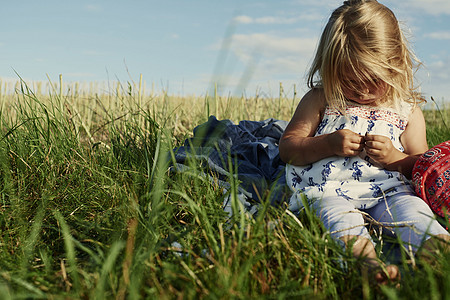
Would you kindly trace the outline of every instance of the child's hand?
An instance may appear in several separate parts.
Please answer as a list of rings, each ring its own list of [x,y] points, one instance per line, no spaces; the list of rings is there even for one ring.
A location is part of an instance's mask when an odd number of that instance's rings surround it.
[[[329,136],[329,144],[331,148],[335,155],[347,157],[351,156],[355,156],[359,154],[364,148],[364,137],[350,130],[346,129],[342,129],[332,133]]]
[[[399,151],[394,147],[391,141],[388,137],[380,135],[367,135],[364,137],[365,141],[365,150],[368,156],[375,161],[379,163],[384,167],[398,160],[397,155]]]

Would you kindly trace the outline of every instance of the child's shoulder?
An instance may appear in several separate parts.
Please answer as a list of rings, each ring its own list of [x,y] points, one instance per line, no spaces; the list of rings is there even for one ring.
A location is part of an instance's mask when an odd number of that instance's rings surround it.
[[[395,112],[407,119],[409,119],[411,116],[417,109],[420,110],[420,108],[418,104],[414,102],[410,101],[406,101],[404,100],[402,101],[396,101],[394,104],[394,108]]]
[[[302,104],[308,106],[313,107],[322,111],[324,110],[327,104],[325,94],[322,88],[312,88],[304,95],[301,101]]]
[[[318,88],[317,87],[310,89],[303,97],[303,99],[308,99],[321,102],[326,102],[325,94],[323,88]]]

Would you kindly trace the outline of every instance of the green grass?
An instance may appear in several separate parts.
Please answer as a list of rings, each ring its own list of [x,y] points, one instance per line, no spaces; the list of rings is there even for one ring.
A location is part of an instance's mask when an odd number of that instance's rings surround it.
[[[282,208],[270,207],[264,200],[257,218],[251,218],[237,208],[231,219],[222,210],[223,189],[203,177],[199,166],[186,173],[168,173],[168,153],[188,136],[194,127],[207,119],[205,108],[222,118],[259,120],[269,117],[288,119],[297,100],[286,97],[249,99],[212,97],[180,99],[164,94],[160,97],[137,97],[138,93],[130,84],[127,92],[104,96],[90,95],[85,98],[55,92],[47,96],[33,93],[24,83],[15,95],[3,98],[0,114],[0,294],[3,299],[149,299],[198,298],[218,299],[241,298],[362,298],[443,299],[450,294],[450,254],[440,255],[435,266],[414,264],[406,257],[400,262],[403,272],[401,287],[376,287],[359,272],[361,262],[355,259],[330,239],[314,216],[307,212],[296,218]],[[448,111],[425,111],[430,146],[450,138]]]

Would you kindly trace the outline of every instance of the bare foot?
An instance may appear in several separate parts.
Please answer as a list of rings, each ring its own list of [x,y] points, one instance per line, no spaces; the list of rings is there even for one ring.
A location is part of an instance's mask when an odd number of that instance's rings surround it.
[[[377,257],[373,243],[368,239],[364,237],[358,236],[348,236],[344,236],[340,238],[345,244],[351,246],[352,253],[354,257],[363,259],[363,267],[362,272],[372,280],[374,280],[370,282],[374,282],[379,285],[384,285],[393,282],[397,282],[400,280],[401,276],[399,269],[396,265],[386,265],[379,261]]]
[[[380,266],[374,269],[373,271],[376,282],[380,285],[385,285],[392,282],[396,282],[400,281],[401,277],[401,274],[398,267],[395,265],[388,265],[384,267],[384,269]]]
[[[364,264],[362,272],[366,274],[367,278],[373,283],[377,285],[385,285],[391,283],[398,283],[401,278],[401,274],[399,268],[395,265],[384,265],[384,264],[372,259],[367,259]]]

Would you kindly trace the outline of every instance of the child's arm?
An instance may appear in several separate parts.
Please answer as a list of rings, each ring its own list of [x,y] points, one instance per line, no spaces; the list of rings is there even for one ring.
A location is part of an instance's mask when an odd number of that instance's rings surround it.
[[[321,120],[326,104],[325,98],[322,89],[312,89],[302,99],[299,104],[279,143],[280,158],[285,162],[295,165],[306,165],[327,157],[338,155],[339,156],[354,156],[359,154],[362,150],[364,146],[364,138],[358,134],[346,129],[337,131],[330,134],[326,134],[319,136],[314,136],[317,128]]]
[[[389,170],[394,170],[402,172],[407,178],[411,178],[412,170],[416,161],[420,155],[428,150],[428,147],[426,139],[426,127],[424,118],[420,108],[416,108],[411,115],[406,128],[400,137],[401,142],[405,150],[402,152],[393,147],[392,143],[389,138],[377,135],[368,135],[365,137],[366,143],[366,152],[371,158],[381,164],[385,168]]]

